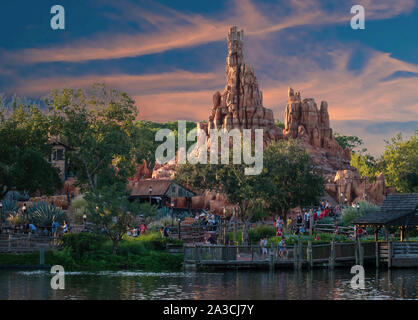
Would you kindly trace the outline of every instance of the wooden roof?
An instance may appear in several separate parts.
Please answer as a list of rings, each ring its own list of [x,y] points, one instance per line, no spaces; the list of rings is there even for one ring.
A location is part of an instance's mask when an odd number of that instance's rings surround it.
[[[134,183],[131,192],[131,196],[150,196],[149,189],[149,187],[153,187],[152,188],[151,196],[160,196],[165,194],[172,182],[168,180],[146,179],[148,180],[141,180]]]
[[[191,196],[197,195],[192,191],[185,187],[171,180],[157,179],[147,179],[143,180],[137,181],[131,184],[131,190],[130,197],[149,197],[150,195],[149,191],[149,187],[153,187],[152,188],[151,196],[161,196],[169,194],[172,195],[169,191],[169,188],[174,184],[179,188],[184,189]]]
[[[379,211],[371,213],[356,219],[352,223],[359,224],[395,224],[399,223],[400,224],[417,225],[418,219],[418,193],[412,193],[408,194],[388,194]]]

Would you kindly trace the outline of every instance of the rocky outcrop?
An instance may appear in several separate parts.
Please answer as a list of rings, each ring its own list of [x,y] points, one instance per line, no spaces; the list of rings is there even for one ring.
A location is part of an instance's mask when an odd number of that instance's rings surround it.
[[[276,140],[283,137],[282,131],[274,125],[274,121],[273,110],[263,107],[263,97],[256,77],[253,68],[245,63],[243,52],[243,30],[239,31],[235,26],[230,29],[227,37],[228,47],[228,56],[226,60],[226,84],[222,94],[218,91],[213,94],[213,103],[208,123],[201,123],[197,125],[210,136],[210,129],[258,129],[264,129],[264,141]]]
[[[322,101],[319,110],[314,99],[310,98],[302,99],[300,92],[296,92],[291,88],[288,89],[288,101],[285,112],[285,123],[284,136],[296,139],[305,147],[311,156],[315,165],[325,174],[332,173],[340,169],[351,170],[355,169],[350,166],[350,149],[344,150],[334,138],[332,129],[330,127],[330,120],[328,110],[328,105],[326,101]]]
[[[351,151],[340,146],[334,137],[330,122],[327,101],[322,101],[319,107],[313,98],[302,98],[300,92],[296,92],[290,87],[288,91],[288,101],[285,111],[285,130],[281,129],[274,124],[274,118],[272,110],[263,106],[263,96],[258,84],[253,68],[245,63],[243,52],[243,31],[238,31],[236,27],[232,27],[228,34],[228,56],[226,60],[226,85],[222,92],[216,91],[213,96],[213,103],[208,123],[198,123],[198,128],[204,130],[208,137],[207,146],[210,142],[210,129],[264,129],[264,145],[276,140],[293,138],[298,140],[301,145],[306,149],[312,159],[315,166],[324,176],[327,181],[326,191],[338,202],[344,203],[346,198],[348,203],[362,199],[381,204],[388,190],[385,185],[383,174],[379,176],[374,183],[360,177],[356,169],[350,165]],[[211,192],[206,192],[192,199],[192,206],[220,212],[227,205],[224,198],[219,195],[215,196]],[[176,165],[174,161],[162,166],[156,163],[151,178],[166,179],[172,179],[175,174]]]

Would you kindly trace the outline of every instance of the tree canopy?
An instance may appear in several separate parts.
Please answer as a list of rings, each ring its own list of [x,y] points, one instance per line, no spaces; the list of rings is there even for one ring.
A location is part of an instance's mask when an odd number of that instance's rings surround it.
[[[280,214],[285,216],[290,209],[299,205],[310,205],[316,203],[323,193],[324,182],[321,176],[313,171],[310,158],[304,149],[299,146],[296,141],[278,141],[270,144],[264,151],[264,166],[260,175],[244,175],[245,164],[233,164],[232,160],[227,164],[209,164],[205,165],[201,164],[192,165],[188,163],[179,167],[175,179],[180,183],[184,183],[198,189],[205,189],[214,190],[224,194],[229,204],[238,204],[239,208],[238,215],[240,220],[244,221],[242,237],[245,244],[248,239],[248,230],[250,222],[261,206],[268,208],[271,214]]]
[[[52,150],[52,146],[49,141],[50,118],[42,113],[40,109],[36,106],[29,106],[15,102],[10,111],[1,106],[0,114],[0,200],[9,191],[14,189],[32,194],[37,191],[47,194],[51,194],[62,185],[59,176],[59,170],[46,161]]]

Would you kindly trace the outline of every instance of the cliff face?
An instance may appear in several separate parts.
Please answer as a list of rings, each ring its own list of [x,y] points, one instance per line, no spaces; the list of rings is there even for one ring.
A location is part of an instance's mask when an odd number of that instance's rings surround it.
[[[285,123],[284,136],[296,139],[305,147],[312,157],[314,164],[326,174],[334,173],[338,170],[353,170],[354,168],[350,166],[350,150],[342,148],[335,139],[333,135],[333,131],[330,127],[330,120],[328,110],[328,105],[326,101],[322,101],[319,110],[314,99],[310,98],[302,99],[299,91],[295,93],[293,89],[289,87],[288,94],[288,101],[285,112]]]
[[[241,129],[264,129],[264,140],[267,141],[279,139],[283,137],[282,131],[274,125],[274,118],[272,110],[264,107],[262,93],[259,87],[253,68],[244,62],[243,47],[243,31],[237,31],[237,27],[232,27],[229,32],[227,37],[228,47],[228,56],[226,60],[226,84],[222,94],[218,91],[213,94],[213,103],[208,123],[200,123],[198,127],[210,134],[209,130],[226,128],[228,130],[236,128]]]

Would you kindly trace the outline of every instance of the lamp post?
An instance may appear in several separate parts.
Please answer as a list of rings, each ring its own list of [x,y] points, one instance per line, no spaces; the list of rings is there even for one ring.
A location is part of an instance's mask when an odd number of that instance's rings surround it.
[[[22,213],[25,220],[26,220],[26,212],[27,210],[26,205],[24,202],[22,209]]]
[[[152,186],[149,186],[149,190],[148,188],[149,194],[149,202],[151,206],[151,198],[152,190]]]
[[[226,221],[226,209],[224,206],[223,211],[223,217],[222,215],[223,223],[223,235],[224,245],[226,245],[227,244],[226,239],[227,228]]]
[[[172,222],[172,227],[174,223],[174,202],[172,199],[170,204],[171,208]]]

